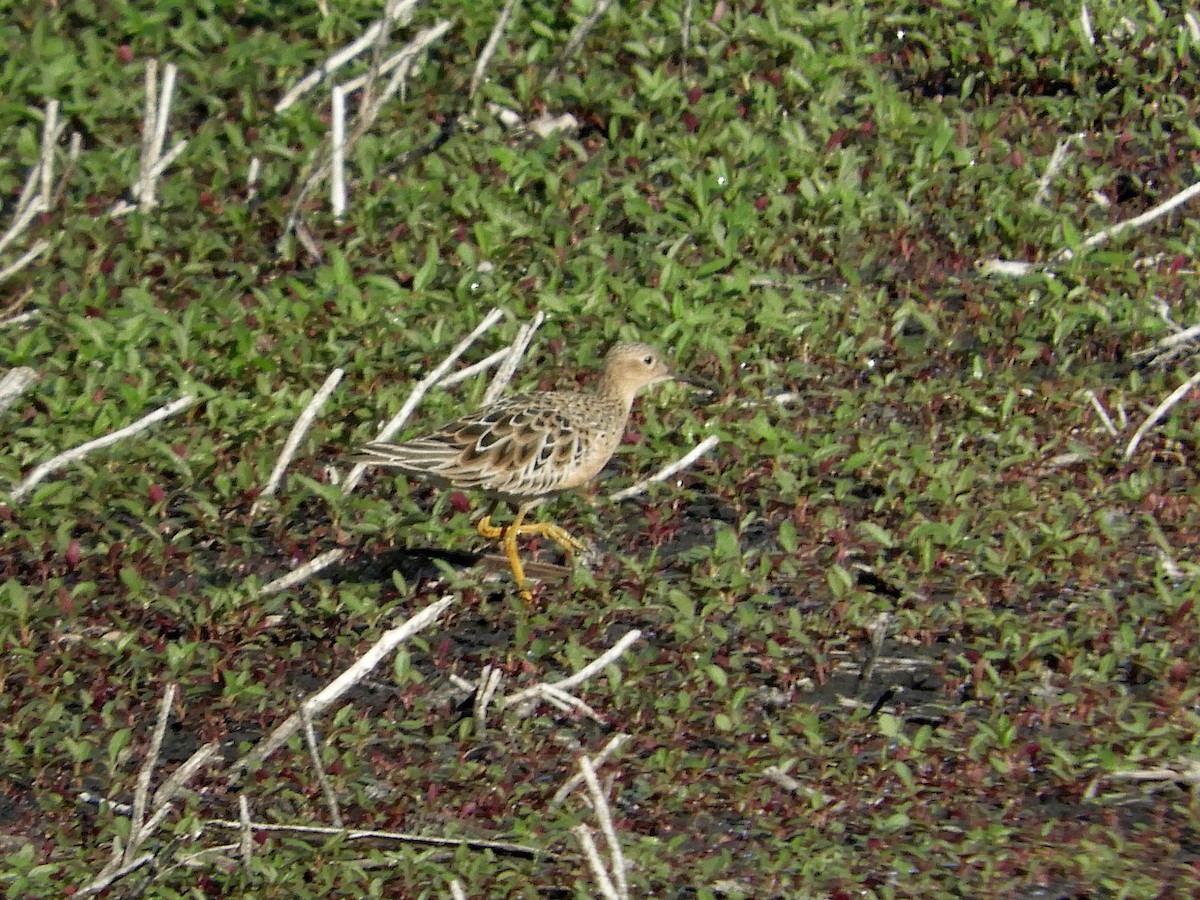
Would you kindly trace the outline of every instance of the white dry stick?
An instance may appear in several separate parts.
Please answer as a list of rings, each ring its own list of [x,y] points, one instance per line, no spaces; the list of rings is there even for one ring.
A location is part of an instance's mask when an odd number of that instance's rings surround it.
[[[160,753],[171,711],[179,686],[174,683],[169,683],[160,702],[156,724],[141,768],[136,783],[127,844],[123,853],[122,864],[127,865],[133,860],[140,845],[151,781]]]
[[[608,724],[603,716],[583,701],[571,694],[549,685],[541,684],[536,689],[538,696],[554,707],[566,713],[577,713],[585,716],[602,725]]]
[[[544,114],[528,122],[527,127],[528,131],[535,134],[544,139],[559,132],[564,132],[570,135],[578,132],[580,126],[578,120],[570,113],[565,113],[555,116]]]
[[[442,20],[433,26],[423,29],[394,57],[396,68],[385,88],[367,109],[362,110],[362,122],[359,131],[364,132],[378,116],[382,106],[398,92],[404,97],[408,77],[419,54],[435,41],[441,38],[451,27],[450,20]]]
[[[620,733],[613,737],[597,755],[592,758],[593,767],[602,764],[606,761],[625,743],[629,740],[630,734]],[[566,782],[560,788],[551,799],[551,805],[561,804],[584,780],[584,774],[580,773],[573,776]]]
[[[12,223],[0,238],[0,251],[2,251],[23,232],[38,214],[38,204],[35,202],[18,209]],[[31,179],[36,170],[30,174]]]
[[[614,501],[621,501],[638,495],[646,491],[650,484],[663,481],[689,466],[699,458],[719,444],[719,438],[712,434],[681,459],[666,466],[654,475],[618,492],[612,494],[610,499]]]
[[[540,310],[531,322],[521,326],[516,337],[510,346],[508,355],[491,382],[480,404],[485,407],[499,400],[508,386],[536,331],[545,320],[545,315]]]
[[[50,101],[47,105],[44,118],[41,151],[41,161],[40,165],[41,187],[40,198],[43,211],[48,210],[53,191],[53,149],[58,135],[57,118],[59,107],[58,101]]]
[[[613,0],[598,0],[592,12],[579,24],[569,38],[561,56],[549,75],[549,80],[554,80],[559,76],[566,63],[578,50],[590,32],[613,4]]]
[[[0,321],[0,328],[4,328],[16,326],[33,320],[38,317],[38,311],[37,310],[21,313]]]
[[[16,261],[0,271],[0,282],[5,280],[23,269],[49,248],[50,244],[48,240],[42,239],[37,241]]]
[[[449,30],[451,23],[446,19],[436,25],[422,30],[397,54],[380,68],[380,71],[390,65],[396,68],[386,89],[362,103],[345,142],[347,153],[376,121],[384,105],[394,93],[404,86],[413,63],[419,53]],[[291,234],[295,232],[311,255],[319,259],[319,250],[312,249],[315,242],[306,239],[302,231],[301,213],[308,197],[330,172],[331,152],[323,143],[312,155],[301,178],[299,189],[294,192],[289,213],[277,245],[279,252],[283,251]],[[369,77],[377,73],[374,65],[368,75],[342,85],[343,90],[348,93],[360,86],[367,85]]]
[[[89,896],[99,894],[105,890],[112,884],[153,861],[155,857],[150,853],[144,853],[127,865],[107,865],[95,879],[80,890],[77,896]]]
[[[382,62],[375,73],[376,77],[394,72],[399,67],[404,67],[404,73],[402,77],[406,76],[417,51],[433,40],[441,36],[449,26],[449,22],[444,21],[434,27],[420,31],[408,44]],[[341,84],[348,95],[366,86],[371,80],[371,72],[354,77]]]
[[[384,29],[390,27],[390,22],[403,18],[402,24],[407,24],[418,0],[402,0],[402,2],[388,5],[383,19],[377,21],[367,28],[361,36],[349,45],[336,53],[318,68],[304,77],[278,101],[274,109],[277,114],[292,106],[302,96],[318,84],[326,77],[357,56],[371,48],[382,33]]]
[[[469,99],[474,97],[479,87],[483,83],[487,68],[496,51],[498,44],[506,29],[518,0],[506,0],[489,37],[478,57],[471,80],[468,95]]]
[[[582,824],[573,829],[579,841],[596,880],[601,896],[608,900],[625,900],[617,892],[611,878],[605,869],[604,863],[592,837],[590,829]]]
[[[319,783],[322,788],[331,817],[331,825],[341,829],[344,825],[336,795],[324,769],[320,747],[313,724],[311,715],[306,706],[302,704],[299,711],[301,715],[305,738]]]
[[[803,790],[803,785],[795,779],[776,766],[772,765],[763,770],[764,777],[776,784],[791,792],[798,793]]]
[[[177,67],[173,64],[166,65],[161,90],[157,82],[158,62],[152,58],[147,61],[145,76],[145,99],[143,129],[138,176],[132,191],[137,205],[120,200],[109,213],[114,217],[124,216],[136,210],[146,213],[157,205],[157,182],[168,167],[180,156],[187,145],[187,140],[180,140],[164,155],[163,150],[177,75]]]
[[[1095,410],[1101,419],[1104,426],[1111,436],[1115,438],[1119,433],[1103,405],[1094,391],[1089,389],[1085,392]]]
[[[1175,405],[1194,387],[1200,383],[1200,371],[1191,376],[1188,380],[1177,388],[1161,402],[1137,430],[1127,446],[1124,457],[1127,461],[1131,458],[1145,434]]]
[[[1146,355],[1157,356],[1181,346],[1197,340],[1200,336],[1200,325],[1193,325],[1162,338],[1154,347],[1141,351],[1137,355]],[[1161,317],[1172,327],[1179,327],[1167,315]]]
[[[1095,45],[1095,38],[1087,3],[1082,3],[1080,13],[1080,23],[1085,39],[1090,47]]]
[[[614,827],[610,808],[604,791],[601,787],[592,761],[585,755],[580,758],[579,763],[580,769],[588,788],[593,807],[609,850],[610,863],[609,868],[615,878],[618,895],[622,898],[629,897],[626,873],[626,864]]]
[[[1192,759],[1180,758],[1174,768],[1164,767],[1153,769],[1128,770],[1112,772],[1108,777],[1115,780],[1144,781],[1165,781],[1180,782],[1190,784],[1193,788],[1200,787],[1200,761]]]
[[[346,134],[345,125],[346,103],[345,89],[341,86],[334,86],[332,90],[332,129],[331,170],[331,207],[335,220],[341,221],[345,213],[347,200],[346,195],[345,168]]]
[[[151,167],[149,175],[151,181],[152,191],[156,183],[165,171],[182,153],[187,145],[187,140],[180,140],[166,154],[159,157]]]
[[[1184,17],[1187,30],[1193,43],[1200,44],[1200,21],[1194,11],[1190,10],[1184,13]]]
[[[145,93],[142,137],[139,158],[139,171],[134,193],[139,206],[143,204],[149,193],[148,185],[150,161],[153,152],[154,134],[157,126],[158,114],[157,102],[158,88],[157,84],[158,61],[155,57],[147,60],[144,75],[144,89]]]
[[[495,352],[486,358],[459,371],[447,376],[437,383],[438,387],[445,389],[457,384],[493,367],[510,356],[511,348],[506,347]]]
[[[985,276],[992,275],[997,275],[1005,277],[1021,277],[1043,267],[1038,264],[1021,261],[1007,260],[995,258],[977,261],[976,267],[980,274]]]
[[[298,836],[338,837],[347,841],[363,840],[376,841],[388,841],[438,847],[455,848],[464,847],[481,850],[491,850],[502,854],[532,858],[538,856],[541,851],[537,847],[500,841],[466,838],[449,838],[388,831],[338,828],[326,826],[300,825],[260,822],[251,822],[251,828],[257,832]],[[241,831],[242,822],[231,820],[204,820],[201,826]]]
[[[297,419],[269,478],[252,510],[252,516],[260,509],[264,499],[272,496],[276,493],[286,471],[300,444],[311,427],[320,410],[327,401],[344,376],[344,370],[338,368],[333,370]]]
[[[694,13],[694,0],[686,0],[682,14],[681,31],[681,72],[686,80],[688,70],[688,59],[690,48],[691,21]]]
[[[197,400],[194,395],[186,395],[172,403],[158,409],[128,426],[62,453],[36,467],[11,493],[10,498],[15,501],[21,499],[48,475],[85,456],[93,451],[109,446],[146,429],[160,421],[174,415],[190,406]]]
[[[498,307],[492,309],[468,336],[463,339],[453,348],[448,356],[416,385],[399,413],[388,423],[375,440],[386,441],[401,429],[430,388],[439,382],[464,352],[480,337],[503,317],[504,311]],[[360,463],[354,466],[343,484],[343,495],[347,495],[356,487],[367,467]]]
[[[451,894],[452,900],[467,900],[467,896],[461,884],[458,880],[454,880],[449,884],[449,889]]]
[[[258,194],[258,181],[261,169],[261,162],[259,157],[255,156],[250,161],[246,178],[246,199],[248,203],[254,201]]]
[[[1138,216],[1117,223],[1091,236],[1082,243],[1080,250],[1091,249],[1105,242],[1110,238],[1128,229],[1140,227],[1168,213],[1177,207],[1187,202],[1200,193],[1200,182],[1197,182],[1157,206]],[[1075,255],[1069,248],[1058,253],[1058,260],[1068,260]]]
[[[239,794],[239,820],[242,827],[239,844],[239,849],[245,871],[249,872],[252,864],[253,848],[253,832],[251,825],[248,800],[244,792]]]
[[[1040,205],[1045,201],[1049,194],[1051,183],[1060,171],[1065,163],[1071,143],[1082,138],[1082,132],[1060,140],[1052,154],[1045,171],[1039,181],[1037,190],[1034,197],[1034,203]]]
[[[138,839],[139,843],[143,842],[157,830],[171,810],[171,804],[177,794],[220,749],[220,743],[215,741],[202,746],[198,750],[173,772],[155,794],[152,805],[155,811],[153,815],[142,828]]]
[[[489,101],[486,105],[487,110],[491,113],[504,128],[508,130],[513,130],[523,125],[523,121],[520,115],[513,110]]]
[[[0,251],[4,250],[10,243],[24,231],[37,215],[50,209],[53,196],[53,151],[64,128],[58,121],[58,101],[52,101],[47,104],[44,116],[39,162],[28,173],[21,193],[13,209],[13,222],[0,238]],[[0,274],[0,278],[6,277],[28,264],[31,250],[20,260]],[[72,137],[72,147],[77,143],[78,134]],[[43,252],[39,249],[35,256]]]
[[[17,367],[7,372],[0,380],[0,412],[4,411],[16,401],[38,378],[37,372],[33,369],[28,367]]]
[[[566,691],[585,681],[615,661],[634,643],[641,638],[641,631],[635,629],[627,633],[611,648],[595,660],[573,675],[547,686],[562,691]],[[542,684],[520,692],[510,697],[505,697],[505,707],[514,705],[536,696],[541,692]]]
[[[352,687],[364,678],[402,643],[434,623],[454,601],[454,597],[444,597],[428,606],[400,625],[385,632],[370,649],[324,688],[303,702],[303,712],[293,714],[258,744],[256,748],[233,764],[230,768],[231,775],[235,776],[249,766],[263,761],[300,729],[303,715],[316,717],[341,697]]]
[[[157,116],[154,122],[153,138],[150,150],[150,163],[149,170],[153,171],[154,166],[162,157],[166,139],[166,132],[177,74],[177,67],[173,64],[168,64],[165,69],[158,105]],[[149,186],[152,191],[154,186],[152,181]],[[153,195],[149,199],[153,204]]]
[[[498,689],[502,679],[502,672],[489,664],[485,666],[481,673],[476,691],[474,707],[475,728],[477,735],[485,730],[487,709]]]
[[[260,596],[274,595],[302,582],[318,572],[336,563],[346,556],[345,549],[334,549],[324,553],[304,564],[294,569],[287,574],[264,585],[259,591]]]

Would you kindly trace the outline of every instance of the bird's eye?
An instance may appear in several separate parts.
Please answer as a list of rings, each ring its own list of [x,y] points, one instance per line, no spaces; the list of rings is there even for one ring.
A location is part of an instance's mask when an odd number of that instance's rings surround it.
[[[654,358],[652,355],[648,355],[643,358],[643,363],[647,366],[652,366],[654,362]]]

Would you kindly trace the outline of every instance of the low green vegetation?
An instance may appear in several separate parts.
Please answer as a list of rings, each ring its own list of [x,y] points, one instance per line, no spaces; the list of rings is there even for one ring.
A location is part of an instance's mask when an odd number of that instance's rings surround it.
[[[1197,369],[1187,343],[1159,343],[1197,322],[1194,203],[1090,246],[1089,236],[1146,212],[1197,180],[1200,26],[1170,8],[1106,1],[1068,11],[1012,3],[614,4],[566,59],[562,54],[590,4],[519,3],[475,97],[468,86],[500,9],[434,1],[394,26],[381,59],[444,19],[449,23],[347,155],[348,211],[335,221],[324,181],[299,203],[299,229],[285,226],[331,123],[329,79],[277,114],[273,107],[292,86],[380,19],[379,2],[192,2],[23,4],[0,23],[0,230],[8,229],[40,150],[47,103],[59,102],[53,201],[0,254],[0,270],[44,240],[36,260],[0,281],[0,373],[27,366],[38,379],[0,415],[0,884],[13,898],[79,893],[130,840],[131,810],[166,687],[179,686],[150,785],[155,791],[204,744],[218,745],[140,848],[151,859],[107,888],[107,896],[451,897],[602,897],[574,828],[601,826],[582,786],[558,802],[554,794],[618,733],[628,739],[598,766],[635,897],[1188,896],[1200,890],[1196,793],[1200,691],[1195,550],[1200,534],[1197,387],[1124,452],[1150,411]],[[347,497],[345,455],[399,410],[412,390],[493,307],[507,314],[454,368],[501,350],[538,311],[545,314],[513,389],[584,386],[613,340],[647,339],[720,389],[711,398],[669,385],[641,397],[625,447],[600,482],[541,511],[593,544],[566,582],[551,567],[527,606],[485,557],[466,499],[374,471]],[[238,782],[228,769],[395,626],[445,596],[449,609],[315,721],[325,787],[300,730]],[[189,143],[161,175],[155,208],[112,216],[138,178],[147,61],[178,67],[164,147]],[[470,687],[493,665],[505,696],[576,673],[636,628],[640,638],[572,692],[588,709],[537,701],[478,713]],[[528,847],[414,844],[238,828],[240,795],[253,823],[332,826],[329,789],[346,827]],[[37,465],[190,394],[188,408],[18,490]],[[272,499],[260,495],[295,422],[328,374],[345,370]],[[486,374],[428,393],[403,434],[434,426],[480,403]],[[691,466],[630,501],[610,496],[714,435],[721,442]],[[263,585],[334,549],[342,560],[285,591],[262,593]],[[340,83],[367,72],[370,51],[335,73]],[[539,135],[537,118],[565,114],[571,127]],[[557,550],[540,540],[528,558],[559,565]],[[995,260],[1035,264],[1021,274],[996,272]]]

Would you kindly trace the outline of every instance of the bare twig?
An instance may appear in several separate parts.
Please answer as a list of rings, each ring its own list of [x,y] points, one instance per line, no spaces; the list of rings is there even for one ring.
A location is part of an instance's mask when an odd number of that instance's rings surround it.
[[[1083,137],[1082,133],[1070,136],[1059,141],[1048,163],[1045,171],[1039,181],[1037,190],[1034,197],[1034,203],[1040,205],[1045,201],[1049,194],[1051,183],[1065,163],[1070,145]]]
[[[155,793],[152,804],[155,812],[143,827],[139,839],[144,840],[157,829],[170,811],[170,804],[178,793],[195,775],[220,749],[220,743],[215,741],[202,746],[197,750],[167,778]]]
[[[598,886],[601,896],[607,900],[625,900],[618,893],[607,871],[587,825],[581,824],[573,829],[580,843]]]
[[[406,84],[413,63],[420,53],[450,29],[450,21],[444,20],[435,25],[421,30],[400,52],[380,67],[380,72],[390,65],[395,69],[387,86],[378,95],[366,98],[355,118],[353,126],[345,140],[345,153],[349,151],[376,121],[385,103]],[[286,244],[287,238],[294,230],[299,234],[300,216],[309,196],[329,174],[332,168],[332,142],[322,144],[314,152],[300,178],[300,186],[295,195],[284,228],[277,245],[281,253]],[[354,80],[342,86],[344,93],[361,86],[371,86],[369,75],[360,80]],[[305,244],[311,255],[315,252]]]
[[[611,495],[612,501],[621,501],[638,495],[646,491],[651,484],[666,480],[689,466],[706,453],[718,445],[720,439],[715,435],[711,435],[680,459],[666,466],[652,476]]]
[[[1200,193],[1200,181],[1181,191],[1162,203],[1142,214],[1112,225],[1086,239],[1080,246],[1080,250],[1087,250],[1102,244],[1112,237],[1132,228],[1140,227],[1168,213],[1177,207],[1187,202]],[[1068,248],[1058,254],[1058,259],[1067,260],[1072,259],[1075,253]]]
[[[467,900],[467,896],[460,882],[456,879],[450,883],[449,888],[451,894],[452,900]]]
[[[346,92],[342,86],[334,86],[332,90],[331,155],[331,207],[335,220],[340,221],[344,216],[346,208],[346,193],[345,170],[346,142],[345,124],[346,110]]]
[[[434,623],[454,601],[454,597],[445,597],[433,603],[400,625],[385,632],[367,652],[324,688],[303,702],[302,711],[293,714],[264,739],[249,753],[230,766],[231,780],[236,779],[242,771],[254,764],[261,763],[300,729],[304,715],[318,716],[375,668],[403,642]]]
[[[580,770],[588,787],[593,809],[596,815],[609,850],[609,869],[615,879],[617,895],[624,900],[629,897],[626,873],[626,863],[613,824],[611,812],[606,796],[600,785],[592,761],[586,756],[582,756],[579,761]]]
[[[1118,771],[1110,773],[1107,777],[1114,779],[1132,781],[1162,781],[1179,782],[1187,784],[1193,788],[1200,788],[1200,761],[1182,758],[1172,767],[1165,766],[1157,768]]]
[[[333,370],[297,419],[269,478],[252,510],[252,514],[260,510],[262,503],[265,499],[274,495],[282,481],[285,472],[298,447],[308,432],[321,408],[325,404],[344,376],[344,371],[338,368]]]
[[[445,389],[457,384],[493,367],[508,358],[511,353],[511,347],[507,347],[495,352],[486,358],[459,371],[447,376],[437,383],[437,386]]]
[[[537,697],[564,712],[581,714],[602,725],[607,724],[605,717],[579,698],[567,692],[550,685],[540,684],[532,689]]]
[[[591,759],[593,766],[601,765],[611,757],[622,746],[629,740],[630,735],[623,733],[619,733],[609,740],[603,749]],[[580,772],[573,776],[563,784],[551,799],[551,805],[561,804],[578,786],[584,782],[584,775]]]
[[[506,0],[489,37],[478,57],[469,88],[468,97],[473,99],[484,79],[487,68],[496,51],[498,44],[506,29],[518,0]]]
[[[641,631],[635,629],[627,633],[610,649],[573,675],[546,686],[562,691],[566,691],[587,680],[614,662],[634,643],[641,638]],[[540,685],[525,690],[505,699],[505,707],[515,705],[538,695],[542,686]]]
[[[28,367],[17,367],[7,372],[0,380],[0,412],[4,411],[23,395],[38,378],[37,372],[33,369]]]
[[[348,829],[323,826],[293,825],[273,823],[253,822],[250,827],[256,832],[282,834],[303,837],[339,837],[347,841],[370,840],[453,848],[464,847],[475,850],[490,850],[501,854],[529,858],[536,857],[540,851],[536,847],[508,842],[462,838],[449,838],[376,830]],[[234,820],[205,820],[204,825],[230,830],[242,830],[242,822]]]
[[[259,591],[259,596],[267,596],[279,593],[302,582],[318,572],[340,561],[346,554],[345,549],[333,549],[322,554],[302,565],[297,567],[285,575],[266,584]]]
[[[374,46],[386,29],[390,29],[392,23],[402,19],[404,24],[411,20],[412,12],[419,0],[403,0],[403,2],[389,5],[385,10],[384,17],[367,28],[360,37],[332,56],[326,62],[303,78],[277,102],[274,111],[280,113],[292,106],[298,99],[338,69],[362,53]]]
[[[545,320],[545,315],[539,310],[532,321],[521,326],[516,337],[510,346],[508,354],[493,379],[484,395],[481,405],[487,406],[495,402],[502,396],[526,351],[535,332]]]
[[[377,441],[386,441],[401,429],[430,388],[439,382],[464,352],[480,337],[503,317],[504,311],[497,307],[492,309],[468,336],[463,339],[453,348],[448,356],[416,385],[400,411],[384,428],[377,437]],[[343,494],[347,495],[356,487],[367,467],[360,463],[354,466],[343,484]]]
[[[1112,437],[1116,437],[1119,433],[1101,402],[1095,392],[1089,389],[1086,394],[1106,429]]]
[[[26,267],[49,248],[50,242],[44,239],[37,241],[20,257],[10,265],[0,270],[0,281],[4,281]]]
[[[248,799],[244,793],[240,793],[238,798],[239,802],[239,822],[241,829],[238,847],[245,870],[249,872],[252,864],[253,852],[253,830],[250,816]]]
[[[312,717],[307,705],[302,704],[299,711],[302,721],[306,741],[317,777],[323,791],[327,805],[330,811],[331,823],[336,829],[344,826],[336,795],[324,769],[320,747],[312,721]]]
[[[110,212],[113,217],[125,216],[136,209],[145,214],[157,205],[157,183],[166,169],[185,149],[188,142],[180,139],[167,154],[163,153],[167,128],[177,75],[177,67],[173,64],[166,65],[160,90],[158,83],[158,61],[152,58],[147,61],[145,73],[145,93],[142,140],[139,158],[138,174],[132,191],[135,205],[123,200],[118,202]]]
[[[1184,15],[1186,29],[1192,42],[1200,45],[1200,21],[1194,11],[1188,10]]]
[[[53,198],[53,152],[64,127],[58,120],[58,101],[50,101],[45,108],[39,160],[27,174],[25,183],[13,211],[13,221],[0,237],[0,253],[27,229],[37,215],[50,210]],[[35,252],[31,250],[0,274],[0,278],[7,277],[25,266],[43,250]],[[75,145],[77,135],[72,138]]]
[[[36,467],[10,494],[12,501],[20,500],[48,475],[85,456],[95,450],[109,446],[146,429],[164,419],[174,415],[192,405],[196,399],[192,394],[185,396],[155,411],[126,427],[62,453]]]
[[[160,703],[155,727],[136,783],[132,813],[130,818],[129,841],[125,849],[122,860],[123,864],[128,865],[133,859],[140,845],[140,837],[144,824],[147,803],[149,796],[150,784],[160,753],[171,711],[178,689],[177,683],[169,683]]]
[[[146,865],[154,860],[154,854],[146,853],[132,860],[129,864],[107,867],[94,880],[80,890],[78,896],[88,896],[98,894],[102,892],[115,882]]]
[[[686,81],[688,73],[688,58],[690,49],[691,22],[694,12],[694,6],[695,0],[686,0],[682,14],[681,29],[681,62],[680,66],[682,78]]]
[[[486,729],[486,718],[487,710],[502,681],[502,672],[490,665],[486,665],[481,673],[476,691],[474,710],[475,728],[478,735]]]
[[[875,617],[867,627],[867,632],[870,638],[870,643],[867,655],[860,669],[855,686],[855,696],[859,695],[869,682],[881,655],[883,645],[894,619],[890,613],[882,612]]]
[[[555,80],[559,77],[567,62],[574,56],[591,31],[612,5],[613,0],[596,0],[596,4],[590,14],[582,20],[570,36],[558,60],[548,76],[548,80]]]
[[[1178,387],[1160,403],[1136,431],[1129,443],[1124,454],[1124,459],[1129,460],[1133,455],[1145,434],[1175,405],[1194,387],[1200,383],[1200,371],[1191,376],[1188,380]]]

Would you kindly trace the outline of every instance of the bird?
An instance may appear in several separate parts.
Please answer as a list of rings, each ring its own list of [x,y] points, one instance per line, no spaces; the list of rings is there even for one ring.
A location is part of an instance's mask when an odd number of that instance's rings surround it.
[[[544,536],[561,546],[569,557],[587,545],[553,522],[525,522],[530,510],[562,492],[585,485],[601,472],[622,440],[635,398],[642,389],[663,382],[679,380],[656,347],[638,341],[613,344],[604,358],[599,381],[593,391],[546,391],[517,395],[491,403],[432,432],[396,444],[380,441],[363,444],[350,461],[397,470],[437,486],[478,491],[494,500],[490,511],[479,520],[476,530],[486,539],[498,541],[509,564],[521,598],[530,601],[516,539],[528,535]],[[501,502],[516,510],[508,525],[493,525],[492,518]]]

